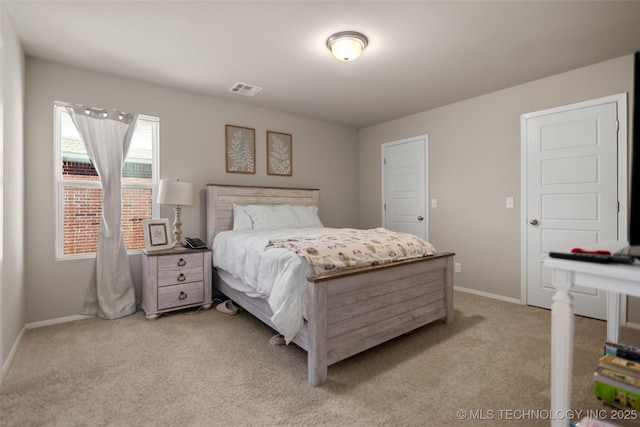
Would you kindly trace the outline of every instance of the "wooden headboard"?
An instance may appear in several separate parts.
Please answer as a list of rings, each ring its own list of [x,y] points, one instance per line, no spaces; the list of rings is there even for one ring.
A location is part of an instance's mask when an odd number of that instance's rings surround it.
[[[233,204],[244,205],[256,204],[267,205],[286,204],[318,207],[319,195],[319,189],[308,189],[273,187],[243,186],[207,184],[207,239],[206,243],[210,245],[215,235],[220,232],[232,229],[233,225]]]

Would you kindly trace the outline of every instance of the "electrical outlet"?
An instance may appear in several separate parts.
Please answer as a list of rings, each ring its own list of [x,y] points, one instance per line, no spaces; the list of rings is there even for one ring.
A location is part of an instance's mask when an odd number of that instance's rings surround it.
[[[454,265],[454,269],[456,273],[461,273],[462,267],[461,268],[461,263],[455,263]]]

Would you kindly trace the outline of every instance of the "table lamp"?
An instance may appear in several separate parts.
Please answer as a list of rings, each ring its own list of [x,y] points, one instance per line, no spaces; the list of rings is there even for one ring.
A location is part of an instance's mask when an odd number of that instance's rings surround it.
[[[175,214],[174,227],[174,235],[175,239],[173,246],[173,250],[181,250],[185,249],[182,239],[181,222],[180,215],[182,206],[186,206],[193,205],[194,201],[194,188],[193,183],[181,181],[177,180],[161,180],[160,182],[157,201],[159,204],[174,205]]]

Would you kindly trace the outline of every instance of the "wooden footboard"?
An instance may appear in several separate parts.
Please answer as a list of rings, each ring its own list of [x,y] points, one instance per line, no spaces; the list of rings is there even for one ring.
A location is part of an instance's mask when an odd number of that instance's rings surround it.
[[[443,253],[434,256],[348,271],[309,279],[308,320],[292,341],[308,352],[308,382],[317,387],[327,380],[328,366],[363,351],[439,319],[443,319],[449,324],[453,319],[453,253]],[[266,301],[249,297],[233,289],[217,276],[215,283],[221,292],[268,325],[275,329],[270,320],[271,311]]]
[[[453,320],[453,254],[446,253],[434,256],[374,267],[309,279],[309,319],[308,332],[309,336],[308,361],[309,384],[316,386],[327,380],[327,367],[332,364],[439,319],[444,318],[448,324]]]

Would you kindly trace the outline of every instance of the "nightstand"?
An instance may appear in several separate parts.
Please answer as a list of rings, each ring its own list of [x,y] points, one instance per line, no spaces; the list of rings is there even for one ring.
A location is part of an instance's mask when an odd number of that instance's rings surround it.
[[[143,277],[142,290],[142,306],[149,320],[156,319],[161,313],[201,305],[204,310],[209,309],[212,304],[211,264],[212,260],[212,251],[208,249],[190,249],[186,250],[171,250],[152,252],[143,251],[142,260],[142,273]]]

